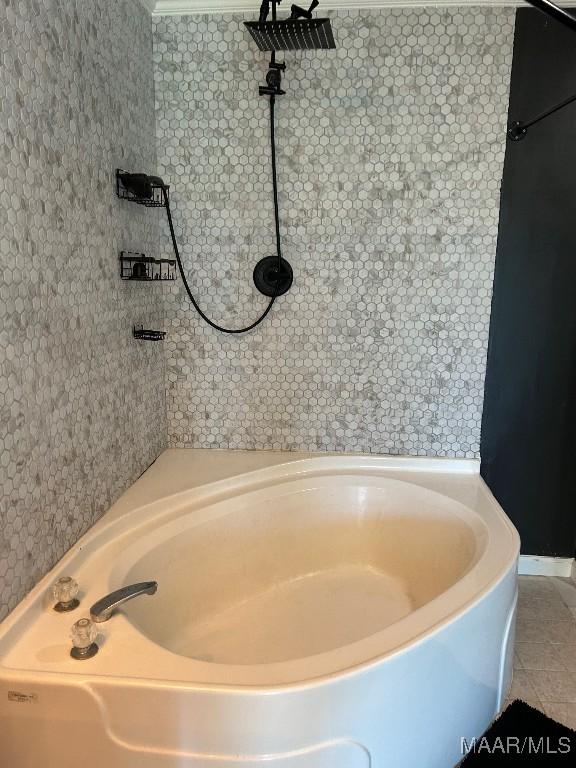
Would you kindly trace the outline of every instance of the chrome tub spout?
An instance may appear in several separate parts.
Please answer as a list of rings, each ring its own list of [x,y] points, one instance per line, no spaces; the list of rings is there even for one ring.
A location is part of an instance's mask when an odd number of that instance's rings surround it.
[[[104,622],[108,620],[116,609],[126,602],[134,598],[144,594],[151,595],[155,594],[157,590],[157,582],[151,581],[125,586],[107,595],[96,602],[90,609],[90,615],[93,622]]]

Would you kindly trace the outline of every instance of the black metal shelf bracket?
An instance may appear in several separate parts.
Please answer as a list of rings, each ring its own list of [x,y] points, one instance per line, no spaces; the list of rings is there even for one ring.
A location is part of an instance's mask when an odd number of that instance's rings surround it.
[[[165,202],[164,193],[167,197],[169,193],[169,186],[163,184],[162,180],[157,177],[139,173],[130,173],[118,168],[116,171],[116,190],[118,198],[149,207],[165,207]]]

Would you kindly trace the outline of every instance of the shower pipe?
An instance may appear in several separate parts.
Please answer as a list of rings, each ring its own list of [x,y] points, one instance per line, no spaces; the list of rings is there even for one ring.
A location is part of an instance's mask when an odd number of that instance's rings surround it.
[[[576,101],[576,93],[534,117],[528,121],[514,121],[510,123],[507,129],[507,136],[512,141],[519,141],[526,137],[529,128],[573,102]],[[528,3],[540,10],[550,17],[555,19],[569,28],[576,31],[576,18],[570,13],[554,4],[551,0],[527,0]]]

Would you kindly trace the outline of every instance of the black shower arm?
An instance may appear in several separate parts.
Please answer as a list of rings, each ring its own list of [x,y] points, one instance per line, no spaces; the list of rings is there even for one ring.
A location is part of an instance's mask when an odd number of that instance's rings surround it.
[[[515,121],[509,124],[507,131],[508,138],[513,141],[518,141],[524,138],[529,128],[547,117],[563,108],[576,100],[576,93],[560,102],[528,121]],[[530,4],[576,32],[576,17],[567,11],[559,7],[549,0],[525,0]]]

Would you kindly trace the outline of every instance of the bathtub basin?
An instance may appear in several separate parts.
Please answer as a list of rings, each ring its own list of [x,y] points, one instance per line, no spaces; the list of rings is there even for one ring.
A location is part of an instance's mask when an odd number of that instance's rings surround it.
[[[0,627],[0,715],[6,726],[0,733],[0,750],[14,766],[40,765],[127,768],[146,765],[156,768],[277,765],[286,768],[424,768],[449,768],[461,758],[461,740],[480,735],[498,709],[509,686],[519,537],[479,477],[475,462],[363,457],[292,458],[279,454],[250,455],[245,462],[226,452],[168,451],[78,544]],[[68,629],[98,598],[122,585],[152,579],[159,581],[156,596],[136,598],[99,628],[100,652],[90,661],[76,662],[69,655]],[[78,580],[83,590],[81,607],[67,617],[52,611],[47,595],[50,582],[66,572]]]

